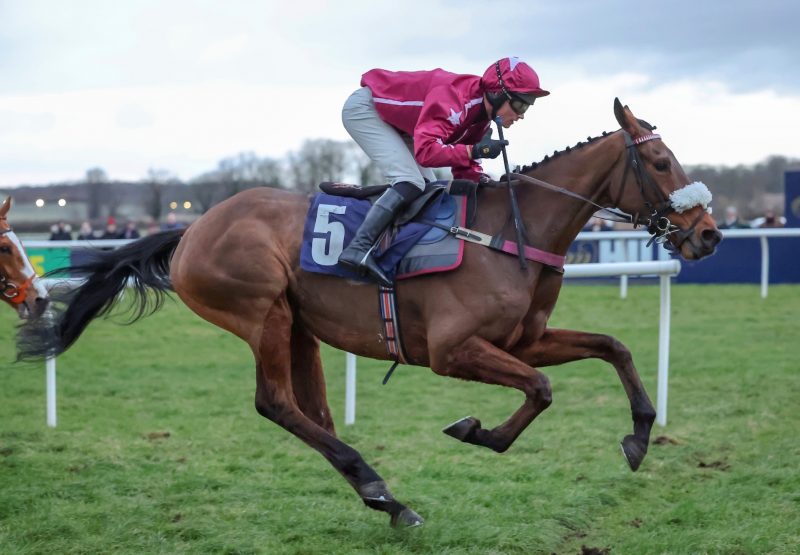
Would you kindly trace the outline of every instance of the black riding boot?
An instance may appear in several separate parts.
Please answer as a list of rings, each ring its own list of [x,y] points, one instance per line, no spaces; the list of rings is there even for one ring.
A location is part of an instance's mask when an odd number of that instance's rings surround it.
[[[401,209],[422,193],[412,183],[400,182],[385,191],[371,207],[352,241],[339,257],[339,262],[355,270],[361,274],[369,274],[379,283],[387,287],[392,287],[393,283],[384,273],[372,256],[373,249],[382,233],[393,221]]]

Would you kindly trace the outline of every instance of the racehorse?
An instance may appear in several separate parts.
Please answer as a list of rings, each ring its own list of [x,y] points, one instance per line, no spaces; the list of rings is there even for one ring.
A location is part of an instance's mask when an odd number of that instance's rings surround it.
[[[0,298],[15,309],[21,319],[36,319],[43,313],[49,302],[48,292],[42,284],[33,267],[25,251],[21,242],[12,229],[7,220],[8,213],[12,205],[12,201],[9,196],[0,206]]]
[[[271,188],[246,190],[213,207],[186,230],[162,232],[112,251],[95,253],[94,260],[75,269],[88,278],[69,300],[50,337],[22,331],[19,354],[23,357],[60,353],[74,342],[91,320],[109,310],[127,281],[134,281],[141,313],[147,310],[148,290],[164,292],[172,288],[187,306],[205,319],[245,340],[254,354],[256,370],[255,410],[320,452],[351,485],[368,507],[389,513],[391,525],[419,525],[423,518],[392,496],[384,481],[356,450],[337,438],[327,401],[319,341],[366,358],[388,359],[380,316],[375,309],[375,285],[307,272],[299,268],[303,224],[310,202],[307,196]],[[655,414],[626,346],[610,336],[546,327],[561,289],[563,273],[533,261],[523,270],[517,258],[467,242],[462,263],[456,270],[403,281],[396,286],[406,353],[415,365],[429,367],[439,375],[516,388],[525,395],[521,406],[503,423],[489,430],[477,418],[463,418],[443,430],[462,441],[503,453],[552,400],[549,380],[538,368],[588,358],[601,358],[614,366],[630,401],[634,431],[622,439],[622,451],[634,472],[644,459]],[[521,172],[516,185],[521,217],[533,247],[563,255],[598,206],[618,208],[688,259],[698,259],[713,253],[722,236],[706,209],[710,194],[703,184],[691,184],[676,158],[650,126],[615,99],[614,113],[622,129],[578,145]],[[487,187],[478,191],[479,209],[473,226],[476,230],[513,236],[507,192],[501,187]],[[701,187],[709,197],[706,201],[686,202],[685,189]],[[537,185],[544,181],[561,185],[566,195]]]

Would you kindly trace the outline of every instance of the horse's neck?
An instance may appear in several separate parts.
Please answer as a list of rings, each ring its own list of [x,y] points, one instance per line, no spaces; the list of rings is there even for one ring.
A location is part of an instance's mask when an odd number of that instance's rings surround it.
[[[570,245],[597,208],[587,202],[540,188],[531,184],[523,184],[518,187],[521,212],[531,242],[535,247],[564,255]],[[619,143],[621,139],[614,134],[582,147],[565,152],[525,174],[572,191],[601,204],[607,200],[607,188],[613,171],[619,164],[622,154]]]

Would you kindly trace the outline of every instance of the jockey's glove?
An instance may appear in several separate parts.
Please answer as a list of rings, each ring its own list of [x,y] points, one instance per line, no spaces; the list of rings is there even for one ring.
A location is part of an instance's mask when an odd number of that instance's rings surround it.
[[[493,159],[501,154],[504,146],[509,144],[507,140],[496,140],[491,138],[493,129],[489,128],[486,133],[480,141],[472,146],[472,159],[479,159],[488,158]]]

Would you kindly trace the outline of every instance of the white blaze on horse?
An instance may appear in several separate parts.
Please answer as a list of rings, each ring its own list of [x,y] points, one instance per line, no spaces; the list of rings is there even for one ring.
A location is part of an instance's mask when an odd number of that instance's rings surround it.
[[[8,223],[7,218],[12,202],[9,196],[0,206],[0,298],[15,309],[21,319],[31,319],[38,318],[44,311],[48,304],[48,293],[35,271],[27,255],[21,242]]]

